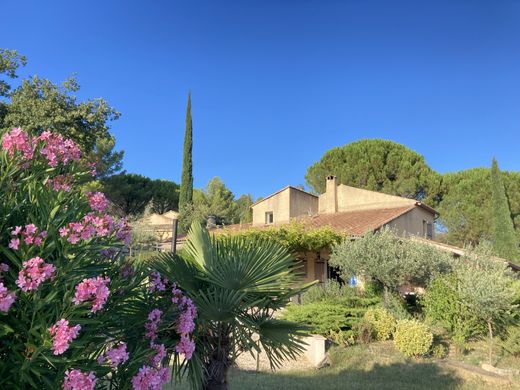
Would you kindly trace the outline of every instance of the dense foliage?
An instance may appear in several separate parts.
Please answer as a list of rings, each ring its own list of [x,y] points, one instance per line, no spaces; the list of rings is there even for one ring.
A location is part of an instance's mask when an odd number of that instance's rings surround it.
[[[459,292],[459,287],[460,282],[455,274],[448,275],[442,275],[434,279],[428,287],[425,294],[421,299],[426,320],[442,326],[447,329],[456,345],[461,349],[463,349],[467,341],[479,336],[485,335],[487,331],[485,322],[480,319],[465,303],[461,298]]]
[[[427,244],[411,240],[404,240],[399,237],[389,228],[384,228],[380,231],[375,233],[368,233],[359,239],[351,240],[346,240],[334,247],[329,264],[339,268],[343,279],[348,280],[353,274],[380,282],[385,287],[385,293],[396,289],[407,282],[414,285],[425,286],[437,274],[447,272],[451,265],[451,257],[446,253],[442,252]]]
[[[320,334],[338,343],[345,344],[352,344],[358,337],[358,331],[360,330],[357,326],[362,320],[367,310],[378,305],[381,301],[379,297],[375,296],[362,296],[357,289],[349,287],[343,287],[340,289],[333,287],[329,287],[322,291],[319,290],[320,286],[314,286],[314,291],[309,290],[302,298],[304,304],[300,305],[289,305],[283,315],[285,319],[305,324],[309,326],[313,332]]]
[[[398,350],[406,356],[415,357],[426,355],[430,349],[433,341],[433,335],[424,324],[416,320],[402,320],[397,322],[395,331],[393,336],[395,344]]]
[[[492,238],[494,253],[499,257],[510,260],[520,260],[519,240],[514,228],[513,222],[511,218],[511,213],[500,171],[496,159],[493,159],[491,174],[492,210]]]
[[[440,175],[434,171],[426,164],[424,157],[400,144],[390,141],[374,139],[366,139],[331,149],[324,154],[320,161],[309,167],[305,178],[308,186],[317,193],[323,193],[325,189],[325,180],[327,175],[335,175],[339,183],[366,189],[425,201],[433,204],[436,196],[435,192],[440,182]]]
[[[87,390],[98,388],[145,390],[156,389],[149,384],[168,382],[170,357],[176,359],[173,368],[175,372],[188,363],[195,346],[190,335],[194,331],[195,307],[179,290],[171,291],[166,282],[154,276],[149,286],[149,270],[142,265],[129,263],[123,253],[130,239],[130,228],[124,219],[119,220],[106,213],[108,202],[102,193],[82,193],[76,183],[89,174],[90,169],[82,163],[80,147],[58,134],[46,132],[33,137],[18,128],[2,135],[2,149],[0,153],[0,303],[0,382],[5,388]],[[188,359],[181,364],[180,353]]]
[[[206,389],[227,389],[227,371],[233,364],[237,356],[243,353],[258,354],[261,350],[269,360],[272,367],[278,367],[286,359],[293,358],[304,349],[302,338],[306,333],[301,325],[280,319],[275,316],[276,311],[286,306],[291,297],[304,291],[307,286],[302,286],[296,263],[287,251],[276,242],[242,237],[210,237],[209,233],[198,224],[194,224],[189,232],[187,241],[180,256],[170,252],[162,254],[153,262],[161,273],[171,279],[175,279],[180,287],[187,292],[199,310],[196,354],[193,358],[204,367],[205,376],[204,380]]]
[[[383,341],[387,340],[391,338],[395,330],[396,324],[396,319],[386,310],[380,307],[378,307],[373,309],[369,309],[365,314],[363,319],[367,322],[373,327],[376,339]]]
[[[275,241],[282,245],[292,253],[307,252],[314,252],[330,248],[336,244],[344,240],[344,236],[340,234],[331,228],[325,227],[315,229],[307,228],[304,225],[294,222],[289,224],[277,227],[272,227],[264,229],[256,229],[252,228],[247,230],[236,232],[229,232],[228,235],[267,239]]]

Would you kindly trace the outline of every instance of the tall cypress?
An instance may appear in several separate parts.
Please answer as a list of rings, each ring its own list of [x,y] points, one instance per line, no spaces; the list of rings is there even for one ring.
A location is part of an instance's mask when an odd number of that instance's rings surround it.
[[[501,175],[496,159],[493,158],[491,173],[492,207],[492,220],[493,246],[495,254],[500,257],[511,260],[518,259],[520,254],[518,246],[518,241],[511,216],[509,205]]]
[[[188,98],[186,116],[186,123],[184,139],[183,158],[182,173],[179,200],[179,210],[182,210],[184,206],[192,203],[193,195],[193,184],[192,161],[192,128],[191,105],[191,93],[189,93]]]

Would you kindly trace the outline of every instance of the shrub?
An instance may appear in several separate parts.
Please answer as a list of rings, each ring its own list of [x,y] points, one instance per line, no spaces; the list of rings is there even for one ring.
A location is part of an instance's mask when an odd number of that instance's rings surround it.
[[[330,300],[334,301],[340,299],[353,297],[357,295],[356,289],[346,285],[342,285],[338,282],[334,280],[327,280],[325,283],[316,285],[312,287],[306,292],[302,296],[302,303],[307,304],[317,302]]]
[[[448,354],[448,350],[445,345],[441,344],[437,344],[432,347],[431,356],[437,359],[442,359],[446,358]]]
[[[357,342],[363,344],[367,344],[373,341],[376,337],[376,332],[374,328],[373,324],[365,319],[364,319],[354,324],[352,330],[354,335]]]
[[[367,309],[381,303],[378,298],[351,297],[340,299],[335,302],[330,301],[314,302],[309,304],[299,305],[291,305],[286,308],[283,316],[286,320],[302,323],[308,325],[312,331],[322,335],[333,340],[336,333],[351,330],[355,324],[361,320]]]
[[[384,341],[390,339],[395,329],[396,325],[396,320],[389,312],[382,308],[374,308],[367,311],[364,316],[364,320],[372,326],[377,340]]]
[[[114,218],[105,211],[109,205],[102,193],[84,194],[79,185],[88,179],[89,167],[82,165],[79,148],[71,141],[48,131],[33,137],[17,128],[3,135],[0,153],[0,361],[0,384],[5,388],[33,388],[44,389],[75,388],[92,389],[97,378],[98,388],[128,389],[133,384],[148,379],[165,382],[171,369],[167,363],[174,357],[174,371],[181,367],[178,355],[182,350],[189,359],[188,350],[195,344],[187,334],[194,330],[178,332],[175,325],[184,312],[184,306],[172,303],[171,287],[162,279],[160,293],[149,282],[150,271],[143,265],[129,263],[124,255],[131,235],[126,221]],[[190,311],[187,321],[192,323],[194,311]]]
[[[458,281],[455,274],[441,276],[433,280],[430,284],[421,300],[425,315],[427,320],[438,324],[444,327],[450,332],[453,339],[459,349],[463,349],[467,341],[473,338],[486,334],[487,330],[485,322],[482,320],[464,304],[458,292]]]
[[[509,327],[506,338],[502,345],[503,349],[509,354],[515,356],[520,356],[520,326]]]
[[[433,335],[424,324],[421,323],[416,320],[402,320],[397,322],[396,329],[394,333],[394,342],[398,350],[406,356],[410,357],[415,356],[422,356],[428,353],[433,341]]]

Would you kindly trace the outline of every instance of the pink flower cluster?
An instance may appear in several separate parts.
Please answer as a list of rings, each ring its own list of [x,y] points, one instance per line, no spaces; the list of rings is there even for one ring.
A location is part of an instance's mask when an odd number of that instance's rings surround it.
[[[186,335],[181,335],[180,341],[177,344],[175,348],[176,348],[176,352],[180,354],[184,354],[185,358],[185,359],[190,360],[195,350],[195,342]]]
[[[87,240],[96,237],[106,237],[114,230],[114,220],[110,215],[106,214],[99,216],[97,216],[91,213],[84,216],[82,220],[78,222],[71,222],[65,227],[60,228],[59,231],[61,237],[67,237],[68,242],[75,244],[81,240]]]
[[[110,349],[103,355],[98,358],[98,364],[102,364],[107,361],[112,368],[117,368],[120,364],[124,364],[128,359],[129,355],[126,349],[127,347],[126,343],[123,342],[116,347]]]
[[[73,161],[79,161],[81,157],[81,152],[78,146],[70,139],[66,139],[60,134],[55,134],[45,130],[37,139],[44,142],[43,146],[40,150],[40,154],[46,158],[49,166],[52,167],[56,167],[60,162],[64,164]]]
[[[73,180],[72,176],[68,174],[64,175],[58,175],[53,178],[48,179],[47,184],[50,187],[55,191],[63,191],[68,192],[72,188],[72,184]]]
[[[89,279],[85,279],[76,286],[75,291],[75,295],[72,302],[76,305],[86,301],[92,301],[92,306],[91,311],[94,313],[101,309],[105,304],[110,292],[107,286],[110,281],[110,278],[97,276]]]
[[[78,335],[81,328],[81,325],[70,326],[68,321],[64,319],[61,319],[54,325],[48,330],[53,338],[53,346],[52,348],[54,355],[59,355],[66,351],[69,347],[70,342],[75,339]]]
[[[43,259],[39,257],[34,257],[22,263],[23,268],[20,270],[16,284],[25,292],[32,290],[36,290],[42,282],[52,277],[55,270],[55,265],[45,263]]]
[[[86,195],[88,196],[89,204],[92,210],[101,212],[105,211],[108,207],[109,206],[109,202],[105,195],[101,192],[90,192]]]
[[[154,309],[149,313],[148,317],[148,321],[145,324],[145,329],[146,331],[145,336],[151,340],[153,342],[157,337],[157,332],[159,323],[162,315],[162,311],[158,309]]]
[[[178,305],[181,312],[176,327],[176,331],[181,337],[176,346],[176,352],[179,353],[184,354],[186,359],[190,360],[195,349],[195,342],[189,336],[195,329],[195,319],[197,315],[197,310],[191,299],[183,295],[181,291],[176,286],[174,282],[172,289],[172,302]]]
[[[148,366],[142,366],[137,373],[132,379],[133,390],[161,390],[163,385],[170,381],[170,372],[167,367],[161,368],[156,368]]]
[[[15,301],[16,297],[15,293],[11,292],[4,286],[3,282],[0,282],[0,311],[5,312],[7,312]]]
[[[168,283],[168,279],[166,277],[162,278],[159,272],[152,272],[150,275],[150,279],[151,283],[149,287],[149,291],[153,293],[153,292],[160,291],[165,291],[166,289],[166,284]]]
[[[94,390],[96,382],[96,378],[93,372],[85,373],[79,370],[76,369],[72,370],[67,370],[65,373],[65,377],[63,385],[63,390]]]
[[[16,226],[14,230],[11,231],[12,238],[9,244],[9,248],[14,250],[18,250],[21,241],[19,236],[21,234],[23,241],[22,242],[28,245],[34,244],[34,245],[39,247],[42,243],[44,238],[47,237],[47,232],[43,231],[39,233],[39,229],[33,224],[29,224],[24,227]]]
[[[72,161],[78,161],[81,157],[81,152],[78,146],[70,139],[65,139],[62,135],[53,133],[48,131],[43,132],[40,136],[31,139],[26,132],[19,128],[15,128],[4,135],[2,139],[2,148],[7,151],[10,157],[14,156],[15,152],[20,152],[25,160],[31,160],[34,156],[35,149],[38,142],[43,142],[39,152],[46,160],[50,167],[56,167],[59,163],[66,164]]]
[[[160,366],[162,362],[162,361],[166,356],[166,349],[164,344],[152,344],[152,350],[153,348],[156,352],[156,353],[152,359],[151,361],[152,365],[156,366]]]
[[[19,128],[13,128],[12,130],[4,135],[2,139],[2,148],[7,151],[10,157],[13,157],[16,151],[18,151],[22,153],[23,158],[29,160],[33,158],[34,152],[34,144],[29,138],[28,134]]]

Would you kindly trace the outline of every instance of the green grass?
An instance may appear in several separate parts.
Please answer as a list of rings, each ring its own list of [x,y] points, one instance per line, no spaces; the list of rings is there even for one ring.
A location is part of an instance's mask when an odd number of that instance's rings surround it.
[[[520,382],[510,383],[499,380],[490,379],[486,380],[477,375],[449,368],[427,359],[419,360],[406,359],[396,351],[391,342],[349,347],[332,347],[329,353],[330,366],[322,369],[310,369],[306,371],[289,371],[272,373],[245,371],[234,369],[229,374],[229,390],[266,389],[303,390],[345,390],[360,389],[364,390],[379,389],[457,389],[478,390],[491,389],[495,390],[510,389],[520,389]],[[177,384],[168,390],[188,389]]]

